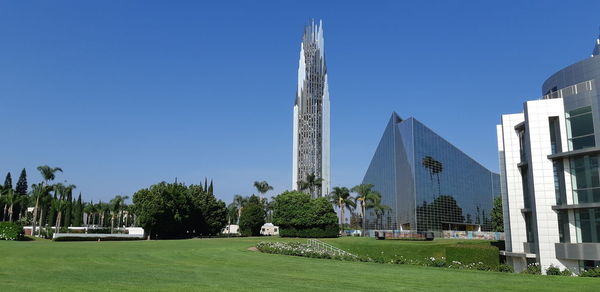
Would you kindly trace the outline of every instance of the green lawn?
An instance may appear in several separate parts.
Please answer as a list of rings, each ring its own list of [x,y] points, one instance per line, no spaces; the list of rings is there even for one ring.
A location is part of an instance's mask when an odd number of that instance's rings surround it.
[[[583,291],[599,291],[600,279],[550,276],[536,276],[403,265],[335,261],[268,254],[246,250],[264,238],[233,238],[229,239],[205,239],[158,241],[106,242],[56,242],[46,241],[12,242],[0,241],[0,291],[59,290],[85,291],[96,290],[154,290],[185,291],[199,290],[208,291],[321,290],[369,291],[410,290],[444,291],[451,290],[474,291],[530,290]],[[339,239],[340,243],[347,244],[346,239]],[[282,240],[276,238],[266,240]]]
[[[490,241],[480,240],[437,239],[433,241],[417,241],[395,240],[376,240],[375,238],[363,237],[343,237],[334,239],[323,239],[322,241],[329,243],[337,247],[357,255],[371,257],[402,255],[404,257],[409,259],[420,260],[431,257],[445,257],[445,248],[457,244],[490,245]]]

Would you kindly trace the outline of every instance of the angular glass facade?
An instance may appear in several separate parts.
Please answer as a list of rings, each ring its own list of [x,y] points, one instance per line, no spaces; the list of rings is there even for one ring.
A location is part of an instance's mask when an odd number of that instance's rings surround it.
[[[382,203],[391,207],[391,211],[378,217],[372,212],[367,212],[367,229],[406,229],[422,231],[434,231],[477,228],[477,224],[485,231],[490,229],[490,214],[494,196],[500,195],[500,186],[499,175],[491,172],[415,119],[411,118],[403,120],[394,113],[391,118],[364,178],[363,183],[373,184],[375,190],[382,194]]]

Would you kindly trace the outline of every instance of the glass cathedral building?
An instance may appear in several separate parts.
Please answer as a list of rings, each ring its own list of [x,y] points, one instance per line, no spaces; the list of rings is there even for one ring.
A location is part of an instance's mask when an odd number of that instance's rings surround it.
[[[387,213],[377,216],[373,211],[366,211],[366,229],[431,231],[454,230],[476,230],[487,231],[491,228],[490,215],[494,197],[500,195],[499,175],[487,169],[414,118],[402,119],[394,112],[389,121],[362,182],[374,185],[374,189],[382,195],[382,203],[391,208]]]

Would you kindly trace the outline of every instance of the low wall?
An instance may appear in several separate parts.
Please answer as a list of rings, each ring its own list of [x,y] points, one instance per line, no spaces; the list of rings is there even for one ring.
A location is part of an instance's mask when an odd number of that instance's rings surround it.
[[[141,234],[95,234],[87,233],[89,234],[79,233],[54,233],[53,235],[53,239],[62,238],[60,237],[79,238],[111,238],[132,239],[143,239],[145,235]]]
[[[459,231],[445,230],[441,232],[443,238],[462,239],[468,239],[491,240],[505,240],[504,232],[493,232],[471,231]]]

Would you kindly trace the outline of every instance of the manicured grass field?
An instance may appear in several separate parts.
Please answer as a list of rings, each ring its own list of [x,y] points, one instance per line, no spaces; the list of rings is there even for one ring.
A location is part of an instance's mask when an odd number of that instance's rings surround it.
[[[575,291],[599,291],[600,279],[551,276],[536,276],[415,266],[325,260],[260,253],[247,249],[265,238],[232,238],[228,239],[209,239],[114,242],[56,242],[46,241],[12,242],[0,241],[0,291],[61,290],[77,291],[108,290],[228,291],[311,291],[315,290],[374,291],[407,290],[440,291],[456,290],[467,291],[532,291],[536,290]],[[278,237],[266,240],[283,240]]]
[[[426,258],[433,257],[439,258],[445,256],[445,248],[457,244],[463,244],[484,245],[489,246],[491,242],[484,240],[466,240],[444,239],[437,239],[433,241],[417,241],[395,240],[377,240],[373,238],[363,237],[343,237],[332,239],[321,240],[342,249],[357,255],[371,257],[401,255],[407,259],[422,260]]]

